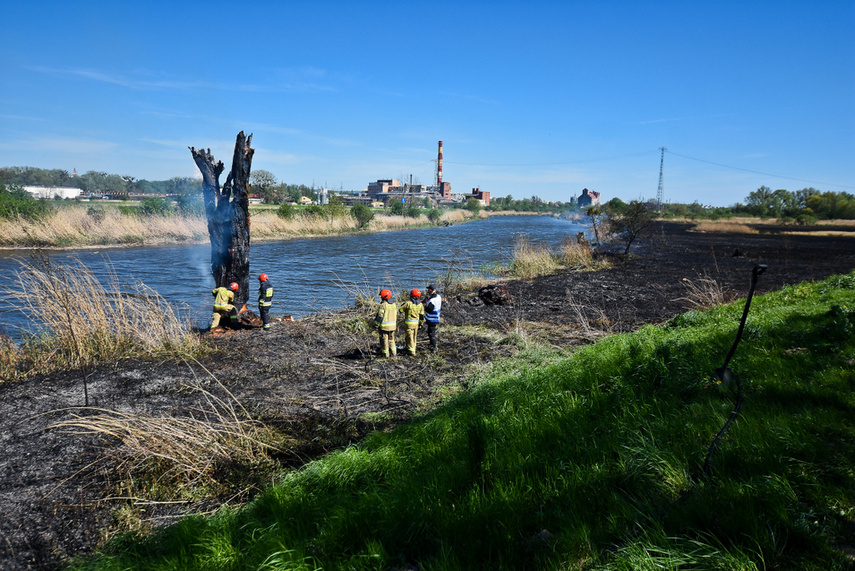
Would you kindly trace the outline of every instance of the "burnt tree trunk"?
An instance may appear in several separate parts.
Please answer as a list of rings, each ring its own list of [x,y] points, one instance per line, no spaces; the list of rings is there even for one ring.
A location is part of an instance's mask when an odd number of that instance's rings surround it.
[[[208,228],[211,244],[211,270],[217,287],[227,286],[232,282],[238,283],[239,287],[234,303],[237,308],[244,308],[249,296],[249,279],[250,225],[248,209],[249,180],[254,149],[250,147],[252,134],[246,138],[242,130],[237,136],[231,170],[221,190],[219,184],[219,177],[225,169],[222,161],[215,161],[211,151],[189,147],[194,160],[202,175],[203,181],[203,194]]]

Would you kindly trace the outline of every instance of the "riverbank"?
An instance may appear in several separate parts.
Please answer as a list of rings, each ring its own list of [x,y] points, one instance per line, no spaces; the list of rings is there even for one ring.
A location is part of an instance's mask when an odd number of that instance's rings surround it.
[[[123,212],[118,207],[71,205],[52,211],[43,218],[32,220],[22,217],[11,219],[0,219],[0,249],[71,249],[146,246],[180,244],[204,244],[209,242],[205,215],[180,214],[140,216],[134,213]],[[309,215],[298,214],[289,219],[279,217],[274,209],[250,209],[250,239],[255,242],[388,231],[435,226],[424,214],[417,218],[379,213],[371,220],[367,228],[359,228],[356,220],[347,213],[331,219]],[[486,211],[476,214],[466,210],[443,210],[438,224],[454,224],[487,217]]]
[[[652,236],[639,243],[631,258],[612,257],[611,267],[595,272],[565,271],[531,280],[505,282],[510,303],[487,305],[474,288],[446,296],[438,354],[391,362],[374,358],[375,337],[365,326],[371,310],[356,308],[290,322],[276,321],[270,331],[244,330],[206,339],[213,350],[197,361],[126,361],[88,371],[90,395],[98,411],[68,409],[83,403],[80,373],[71,371],[0,386],[0,440],[6,453],[0,462],[0,557],[7,569],[52,569],[67,557],[88,552],[105,539],[125,531],[155,528],[187,513],[205,513],[225,504],[239,505],[288,471],[322,454],[358,441],[373,430],[385,430],[433,406],[448,395],[469,390],[472,377],[489,364],[539,345],[567,353],[613,333],[633,331],[646,324],[660,324],[684,311],[746,294],[751,268],[759,262],[769,266],[757,285],[759,295],[801,282],[849,272],[855,267],[853,239],[833,236],[786,236],[779,234],[699,233],[686,224],[658,223]],[[139,422],[150,417],[169,427],[168,419],[203,418],[213,403],[227,404],[240,416],[270,431],[263,441],[277,446],[265,462],[254,465],[214,461],[206,491],[189,486],[155,489],[150,484],[177,470],[122,479],[130,465],[125,442],[50,428],[58,422],[115,411]]]

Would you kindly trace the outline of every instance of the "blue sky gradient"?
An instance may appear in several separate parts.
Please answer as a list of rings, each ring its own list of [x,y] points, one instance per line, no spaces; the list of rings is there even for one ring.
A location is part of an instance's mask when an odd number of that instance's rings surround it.
[[[794,191],[807,187],[855,194],[855,1],[596,2],[331,2],[34,2],[4,2],[0,38],[0,165],[103,171],[153,180],[197,174],[187,146],[208,148],[229,166],[237,131],[253,132],[254,169],[270,170],[280,181],[358,191],[377,178],[409,178],[426,185],[433,182],[438,139],[444,142],[444,179],[459,193],[478,187],[495,195],[566,201],[585,187],[624,200],[656,198],[661,147],[665,146],[664,200],[724,206],[738,202],[762,185]]]

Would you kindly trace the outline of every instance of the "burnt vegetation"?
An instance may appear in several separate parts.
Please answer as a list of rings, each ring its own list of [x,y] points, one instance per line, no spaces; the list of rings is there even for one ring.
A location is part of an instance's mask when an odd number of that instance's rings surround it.
[[[771,227],[755,234],[699,233],[686,224],[656,222],[632,240],[634,256],[617,256],[609,267],[593,272],[564,271],[533,279],[506,282],[479,296],[479,287],[446,292],[438,353],[390,360],[376,359],[376,337],[369,327],[370,309],[360,307],[292,322],[274,321],[269,332],[249,327],[206,339],[208,351],[193,359],[179,356],[127,360],[93,366],[87,372],[90,406],[82,409],[79,374],[74,371],[45,374],[0,384],[0,439],[4,453],[0,462],[0,559],[5,569],[54,569],[69,557],[88,552],[107,539],[127,531],[143,532],[167,524],[188,513],[207,513],[224,504],[239,505],[289,471],[329,451],[355,443],[371,431],[385,430],[429,409],[447,395],[466,390],[472,369],[512,354],[530,342],[572,349],[612,333],[634,330],[645,324],[660,324],[685,311],[744,294],[750,269],[758,262],[769,265],[757,293],[853,270],[855,253],[851,237],[778,234],[785,228]],[[176,450],[174,431],[182,431],[188,451]]]

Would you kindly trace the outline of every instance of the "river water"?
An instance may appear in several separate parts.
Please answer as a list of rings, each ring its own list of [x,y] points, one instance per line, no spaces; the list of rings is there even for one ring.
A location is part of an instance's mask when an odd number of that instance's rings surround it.
[[[275,294],[270,316],[292,315],[296,318],[326,310],[334,310],[352,306],[355,294],[374,295],[383,287],[397,291],[417,287],[421,289],[447,271],[479,270],[486,264],[510,259],[516,236],[525,235],[533,242],[556,246],[569,237],[588,229],[570,221],[547,216],[493,216],[488,219],[449,226],[366,234],[252,243],[250,253],[251,280],[248,307],[255,310],[257,275],[263,272],[269,275]],[[50,252],[51,262],[68,265],[78,259],[108,287],[110,268],[124,281],[133,279],[150,287],[171,303],[188,305],[188,314],[199,327],[207,327],[211,313],[213,280],[210,270],[210,246],[206,244],[83,250]],[[31,317],[21,312],[16,299],[0,299],[0,333],[19,339],[22,330],[34,330]],[[9,285],[15,282],[21,259],[30,255],[25,249],[0,252],[0,283]]]

